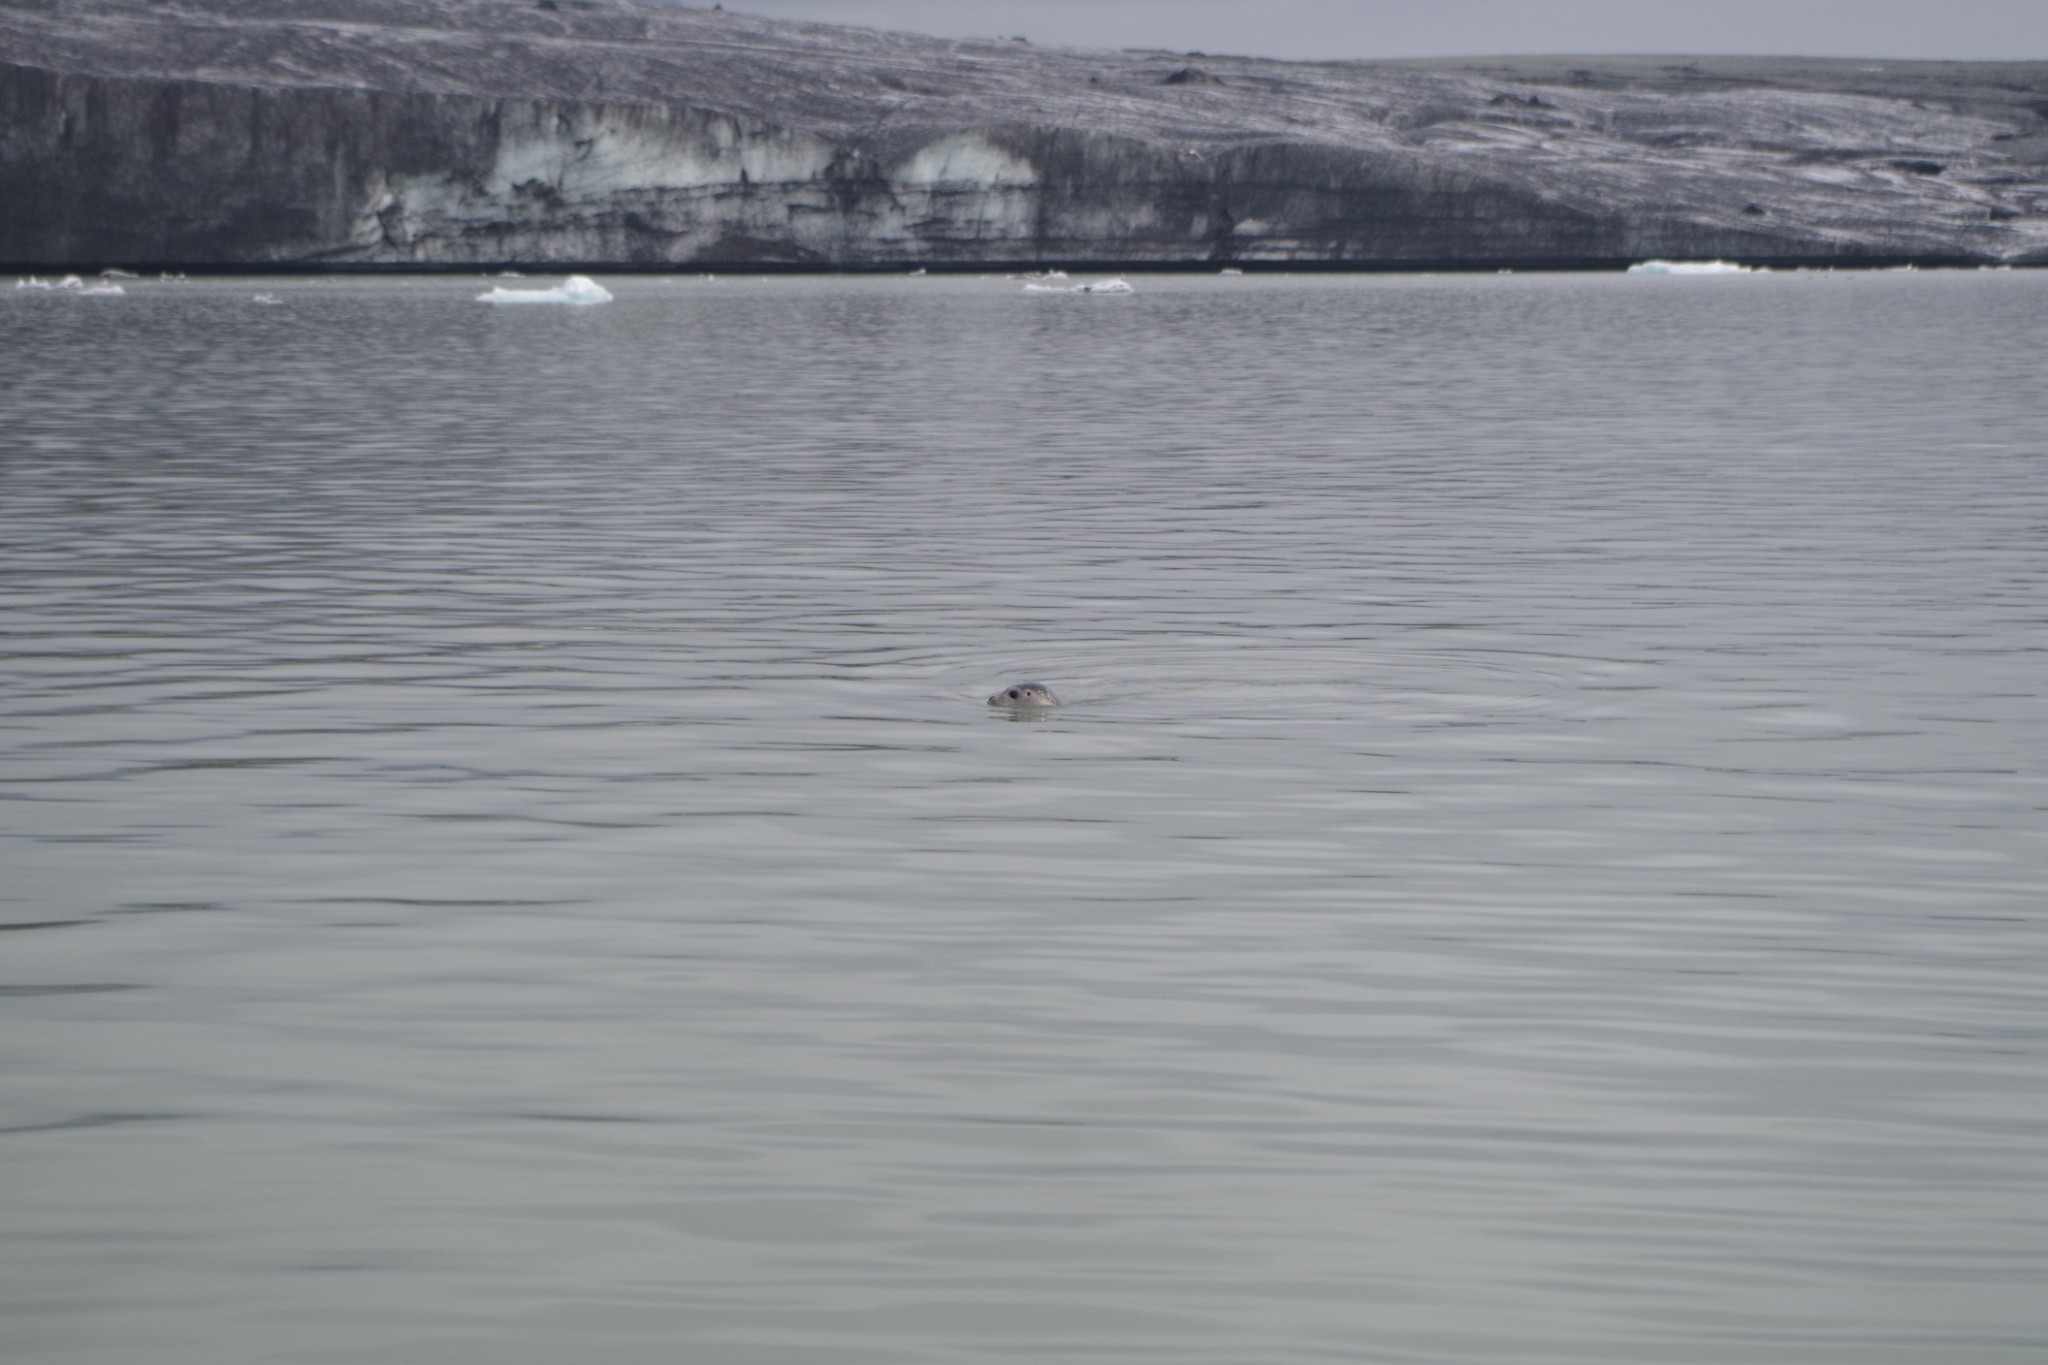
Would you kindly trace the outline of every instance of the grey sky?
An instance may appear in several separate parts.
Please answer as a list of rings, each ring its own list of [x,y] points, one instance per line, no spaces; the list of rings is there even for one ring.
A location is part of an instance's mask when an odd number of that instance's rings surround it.
[[[2048,0],[1575,0],[973,0],[732,0],[726,7],[755,14],[900,29],[944,36],[1025,36],[1037,43],[1102,47],[1144,46],[1298,58],[1332,58],[1535,53],[1721,53],[1967,59],[2048,59]]]

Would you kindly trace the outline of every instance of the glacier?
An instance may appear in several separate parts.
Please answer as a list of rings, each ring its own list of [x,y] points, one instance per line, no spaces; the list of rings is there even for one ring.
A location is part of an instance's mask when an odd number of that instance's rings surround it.
[[[98,265],[540,269],[1291,268],[1614,268],[1653,260],[1792,265],[2048,264],[2048,62],[1879,62],[1784,58],[1587,57],[1305,62],[935,38],[668,5],[558,0],[0,0],[0,263],[22,271]]]

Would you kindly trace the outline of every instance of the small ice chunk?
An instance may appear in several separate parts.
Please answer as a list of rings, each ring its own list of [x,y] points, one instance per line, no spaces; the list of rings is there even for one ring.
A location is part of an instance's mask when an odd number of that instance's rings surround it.
[[[84,288],[79,291],[82,296],[123,296],[126,292],[124,287],[116,283],[104,283]]]
[[[1648,260],[1629,266],[1626,273],[1634,275],[1720,275],[1756,273],[1751,267],[1719,260],[1707,261],[1684,261]]]
[[[75,291],[85,289],[82,279],[76,274],[66,275],[56,286],[57,289]]]
[[[547,304],[590,305],[611,302],[614,296],[586,276],[574,275],[557,287],[537,290],[496,288],[478,296],[477,301],[494,304]]]

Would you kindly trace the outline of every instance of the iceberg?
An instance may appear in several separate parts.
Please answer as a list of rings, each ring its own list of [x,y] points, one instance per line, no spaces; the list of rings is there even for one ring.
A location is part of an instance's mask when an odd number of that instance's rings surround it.
[[[546,304],[591,305],[611,302],[614,296],[586,276],[570,276],[562,285],[540,290],[495,288],[476,297],[478,302],[494,304]]]
[[[123,296],[126,292],[124,287],[117,283],[105,283],[82,288],[79,292],[81,297],[92,296]]]
[[[1721,260],[1705,261],[1682,261],[1648,260],[1628,266],[1627,274],[1638,275],[1717,275],[1758,273],[1750,267]]]
[[[1032,282],[1024,284],[1023,293],[1083,294],[1130,294],[1136,292],[1127,281],[1120,278],[1068,286]]]

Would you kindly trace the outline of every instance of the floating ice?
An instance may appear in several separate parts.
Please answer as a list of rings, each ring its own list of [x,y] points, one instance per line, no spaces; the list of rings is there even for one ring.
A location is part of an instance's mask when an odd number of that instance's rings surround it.
[[[1024,285],[1023,292],[1031,293],[1086,294],[1130,294],[1136,291],[1123,278],[1106,280],[1068,286],[1031,282]]]
[[[60,290],[79,291],[85,287],[81,278],[74,273],[63,278],[55,287]]]
[[[574,275],[557,287],[538,290],[495,288],[477,297],[477,301],[494,304],[549,304],[590,305],[611,302],[614,296],[586,276]]]
[[[259,292],[252,296],[252,302],[259,305],[273,306],[281,305],[283,301],[277,295],[267,292]]]
[[[1750,267],[1724,261],[1682,261],[1649,260],[1629,266],[1626,273],[1634,275],[1719,275],[1757,273]]]
[[[116,283],[104,283],[84,288],[79,291],[82,296],[123,296],[126,292],[124,287]]]
[[[16,290],[26,290],[47,291],[54,287],[48,282],[31,275],[17,280],[15,286]]]

